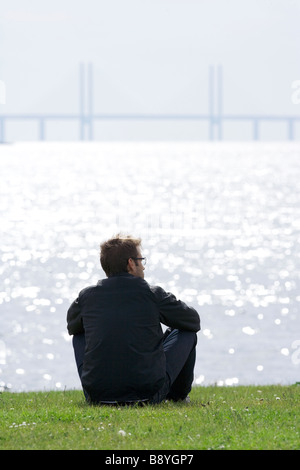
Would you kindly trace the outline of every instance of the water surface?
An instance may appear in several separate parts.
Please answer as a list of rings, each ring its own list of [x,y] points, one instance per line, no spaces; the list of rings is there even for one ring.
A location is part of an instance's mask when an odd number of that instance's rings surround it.
[[[105,276],[99,265],[99,243],[120,230],[143,238],[143,253],[149,258],[144,276],[151,284],[159,284],[196,308],[201,315],[202,329],[198,336],[195,382],[199,384],[244,384],[293,383],[300,379],[300,324],[299,315],[300,295],[299,284],[300,262],[300,144],[295,143],[126,143],[22,143],[0,147],[1,184],[0,189],[1,234],[0,257],[0,311],[1,318],[0,341],[0,387],[14,391],[79,388],[70,339],[66,330],[66,311],[79,290]]]

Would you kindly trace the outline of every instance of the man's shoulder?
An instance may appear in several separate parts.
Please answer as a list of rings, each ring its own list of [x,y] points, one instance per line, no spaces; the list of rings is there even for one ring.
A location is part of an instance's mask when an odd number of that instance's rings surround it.
[[[79,293],[79,298],[84,298],[90,295],[97,287],[97,285],[91,285],[82,289]]]
[[[105,287],[106,283],[110,284],[110,279],[112,284],[117,289],[125,289],[129,291],[141,291],[148,292],[152,296],[162,295],[164,291],[160,287],[151,285],[143,278],[126,273],[119,276],[115,276],[111,278],[108,278],[102,281],[99,281],[98,285]]]
[[[129,285],[136,286],[145,287],[149,288],[149,285],[146,280],[140,277],[127,273],[121,273],[116,275],[115,275],[98,281],[97,286],[95,287],[99,287],[103,288],[111,286],[116,287],[121,287],[122,285],[127,286],[131,286]]]
[[[157,285],[151,285],[153,284],[149,285],[150,290],[155,294],[160,295],[164,295],[166,292],[162,287]]]
[[[97,292],[101,292],[104,288],[104,290],[112,288],[115,289],[121,288],[132,289],[143,289],[147,290],[151,293],[156,297],[163,297],[166,295],[166,291],[162,287],[148,283],[146,280],[140,277],[129,274],[123,274],[101,279],[94,285],[88,286],[81,290],[79,294],[80,297],[85,297]]]
[[[124,286],[122,287],[131,291],[146,291],[150,293],[151,295],[151,288],[147,281],[144,279],[140,277],[132,275],[130,275],[122,278],[120,284]]]

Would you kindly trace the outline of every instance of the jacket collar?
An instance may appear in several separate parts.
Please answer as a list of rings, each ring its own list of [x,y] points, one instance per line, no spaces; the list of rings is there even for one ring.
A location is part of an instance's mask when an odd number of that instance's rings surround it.
[[[121,272],[117,273],[113,275],[106,278],[107,279],[109,279],[117,277],[127,277],[129,278],[134,277],[133,275],[127,272]],[[99,280],[97,284],[101,283],[103,281]]]

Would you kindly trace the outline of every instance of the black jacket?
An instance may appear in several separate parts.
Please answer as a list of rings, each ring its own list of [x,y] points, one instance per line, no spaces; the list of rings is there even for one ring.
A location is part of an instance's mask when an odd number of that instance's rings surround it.
[[[140,400],[152,397],[162,385],[165,377],[165,357],[162,344],[163,338],[161,323],[173,328],[197,332],[200,328],[200,321],[199,316],[195,309],[189,307],[172,294],[165,291],[160,287],[152,287],[145,280],[127,273],[120,274],[101,280],[96,285],[83,289],[68,310],[67,319],[68,332],[71,336],[85,332],[86,346],[81,380],[84,388],[88,393],[92,401],[104,401],[108,400],[123,401]]]

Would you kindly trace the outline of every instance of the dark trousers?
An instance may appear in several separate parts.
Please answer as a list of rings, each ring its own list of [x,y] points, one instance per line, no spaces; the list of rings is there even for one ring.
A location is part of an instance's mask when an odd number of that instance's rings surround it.
[[[196,357],[196,351],[197,337],[196,333],[188,331],[184,331],[176,329],[172,330],[168,329],[164,335],[163,344],[163,348],[166,358],[166,374],[165,381],[162,387],[149,401],[152,403],[159,403],[167,398],[176,401],[186,398],[191,389],[194,376],[194,369]],[[85,338],[83,334],[73,336],[73,345],[78,372],[80,379],[82,373],[84,353],[85,349]],[[88,399],[86,392],[85,397]]]

